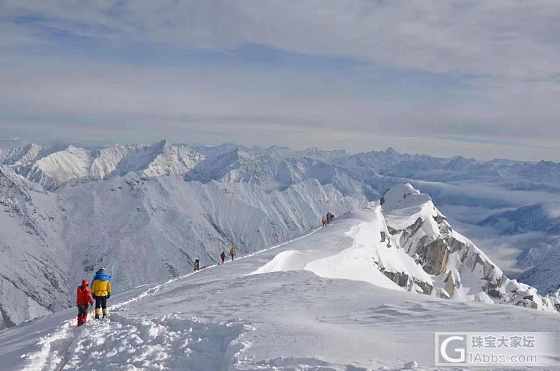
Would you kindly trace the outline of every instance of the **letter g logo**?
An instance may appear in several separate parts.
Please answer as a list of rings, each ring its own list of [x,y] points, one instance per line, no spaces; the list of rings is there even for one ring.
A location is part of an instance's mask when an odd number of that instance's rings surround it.
[[[441,342],[440,349],[440,354],[443,359],[444,360],[449,363],[464,363],[466,360],[466,351],[465,346],[466,340],[465,336],[450,336],[446,338]],[[456,347],[450,350],[452,351],[451,356],[449,353],[449,347],[452,342],[460,344],[460,347]]]

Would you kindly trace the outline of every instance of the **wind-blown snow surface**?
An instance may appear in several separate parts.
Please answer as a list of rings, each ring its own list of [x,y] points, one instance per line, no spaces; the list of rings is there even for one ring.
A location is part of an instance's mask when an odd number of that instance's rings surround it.
[[[362,238],[372,226],[375,234],[383,223],[374,209],[354,214],[298,240],[219,266],[213,266],[155,286],[137,288],[113,299],[109,321],[91,322],[81,329],[74,328],[74,313],[67,311],[0,332],[0,363],[5,370],[134,370],[176,370],[183,369],[203,371],[236,370],[315,370],[426,369],[433,368],[433,331],[560,331],[558,315],[511,306],[460,302],[407,292],[381,275],[364,277],[361,262],[343,262],[345,279],[331,278],[341,272],[337,266],[329,264],[328,259],[336,256],[353,260],[376,255],[376,250],[388,248],[383,244],[375,243],[366,250]],[[355,257],[344,254],[348,251],[356,251]],[[369,269],[376,269],[372,260]]]

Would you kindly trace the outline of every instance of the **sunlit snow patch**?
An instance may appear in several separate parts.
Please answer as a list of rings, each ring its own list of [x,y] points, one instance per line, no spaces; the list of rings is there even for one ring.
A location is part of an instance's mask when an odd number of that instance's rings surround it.
[[[279,253],[270,261],[250,274],[260,274],[285,271],[303,270],[305,266],[306,262],[305,255],[303,252],[294,250],[287,250]]]

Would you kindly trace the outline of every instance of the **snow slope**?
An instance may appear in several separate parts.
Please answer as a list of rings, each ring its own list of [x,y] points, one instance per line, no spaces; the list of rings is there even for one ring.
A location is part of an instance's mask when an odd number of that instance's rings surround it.
[[[281,191],[267,192],[256,186],[242,183],[225,188],[219,183],[184,182],[181,178],[165,177],[146,179],[129,176],[92,185],[79,185],[69,189],[62,194],[68,220],[64,233],[64,239],[69,246],[73,246],[73,261],[80,262],[74,266],[70,276],[72,282],[78,282],[83,276],[92,274],[94,266],[105,265],[115,278],[115,287],[125,289],[144,283],[163,281],[192,270],[192,263],[197,257],[203,266],[216,262],[220,253],[227,250],[232,242],[236,245],[240,254],[246,254],[302,234],[318,225],[321,215],[330,210],[343,214],[359,205],[359,201],[342,195],[331,186],[323,186],[316,181],[303,182]]]
[[[381,276],[373,280],[362,276],[362,263],[358,261],[353,274],[349,263],[345,279],[326,278],[338,269],[323,260],[361,248],[363,234],[355,229],[383,225],[374,209],[337,220],[326,228],[314,231],[307,236],[219,266],[211,266],[155,286],[142,286],[114,298],[109,321],[90,322],[82,329],[74,328],[73,312],[65,312],[0,332],[0,362],[5,370],[135,370],[174,370],[185,369],[203,371],[240,370],[372,370],[433,369],[433,331],[560,331],[558,315],[512,306],[460,302],[407,292]],[[324,272],[324,277],[304,267],[314,266]],[[375,242],[368,253],[375,255]],[[377,269],[372,260],[370,269]]]
[[[0,141],[2,170],[10,176],[3,184],[0,214],[0,242],[2,258],[0,269],[0,329],[67,306],[76,281],[89,276],[97,265],[108,265],[115,276],[120,290],[177,276],[190,270],[193,258],[200,258],[203,265],[211,264],[224,247],[233,242],[245,253],[291,238],[313,228],[322,214],[331,209],[338,215],[364,203],[366,198],[376,201],[389,187],[409,181],[424,192],[428,191],[449,221],[439,211],[430,217],[431,207],[409,212],[400,219],[396,213],[387,212],[387,242],[408,247],[420,244],[423,237],[441,241],[450,236],[460,245],[469,245],[458,231],[470,237],[490,261],[500,262],[506,251],[514,250],[503,269],[517,269],[517,279],[553,293],[560,284],[560,277],[557,273],[559,238],[554,234],[556,219],[552,218],[545,230],[536,230],[517,239],[500,231],[498,223],[481,227],[480,222],[489,216],[518,208],[522,220],[528,204],[549,208],[560,196],[558,184],[560,169],[554,162],[524,163],[502,160],[483,162],[460,158],[447,159],[401,154],[393,150],[352,155],[341,151],[323,151],[315,149],[296,151],[278,147],[250,148],[233,145],[208,146],[173,144],[165,141],[146,145],[117,145],[106,147],[22,144]],[[377,260],[394,281],[403,282],[412,277],[419,277],[409,286],[424,291],[435,285],[442,289],[446,280],[455,288],[459,285],[456,274],[430,282],[418,273],[402,275],[411,266],[393,268],[387,264],[395,259],[382,256]],[[402,231],[414,225],[416,212],[426,217],[421,230],[406,241],[398,241],[388,230]],[[473,281],[462,279],[463,286],[478,287],[486,284],[478,278],[487,274],[476,271]],[[450,233],[441,233],[446,223],[453,226]],[[433,258],[443,257],[440,245]],[[416,252],[408,254],[411,261],[418,259]],[[378,250],[388,254],[398,249]],[[405,256],[395,260],[404,265]],[[488,229],[496,232],[487,239]],[[440,223],[432,219],[441,214]],[[351,255],[343,260],[354,260]]]
[[[46,193],[37,191],[9,168],[0,166],[0,298],[0,329],[7,326],[12,326],[25,320],[66,308],[70,302],[65,272],[65,249],[57,234],[62,228],[59,218],[55,218],[58,212],[55,199]]]
[[[267,191],[257,185],[244,183],[233,184],[188,182],[177,176],[145,177],[132,173],[122,177],[116,176],[104,181],[79,183],[60,188],[55,193],[35,190],[10,169],[6,168],[4,173],[0,173],[1,201],[5,209],[0,215],[2,223],[2,257],[0,275],[0,329],[66,307],[70,304],[75,283],[92,276],[96,266],[105,265],[115,278],[115,292],[123,291],[141,284],[163,281],[191,271],[194,259],[199,258],[202,265],[212,264],[232,242],[236,245],[240,254],[246,254],[302,234],[318,225],[321,217],[327,210],[342,214],[360,205],[364,200],[343,195],[331,185],[323,185],[312,179],[290,186],[282,190]]]

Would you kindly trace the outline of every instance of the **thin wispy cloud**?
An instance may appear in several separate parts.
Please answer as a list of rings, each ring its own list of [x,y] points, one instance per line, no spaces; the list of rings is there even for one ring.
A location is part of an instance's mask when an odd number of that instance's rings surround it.
[[[560,32],[560,4],[555,1],[436,1],[304,0],[296,2],[272,1],[58,1],[0,1],[0,125],[15,135],[30,134],[29,128],[56,136],[57,124],[72,127],[59,135],[77,139],[95,133],[96,140],[151,140],[163,132],[180,140],[225,141],[239,137],[241,141],[268,144],[342,146],[355,151],[392,145],[402,150],[484,157],[492,156],[531,159],[560,159],[560,150],[555,149],[554,138],[560,135],[560,110],[555,103],[560,92],[560,50],[555,36]],[[258,130],[259,137],[237,135],[241,130]],[[426,138],[437,138],[437,148],[426,145]],[[127,137],[125,128],[135,125],[139,129]],[[307,139],[292,138],[295,129]]]

